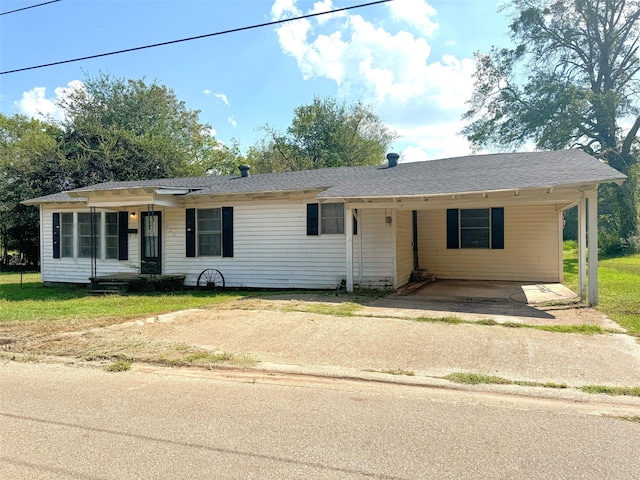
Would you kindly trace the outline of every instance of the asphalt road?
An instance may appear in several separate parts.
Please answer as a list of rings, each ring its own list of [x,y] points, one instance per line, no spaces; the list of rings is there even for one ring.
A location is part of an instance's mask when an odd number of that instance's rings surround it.
[[[586,404],[399,385],[266,375],[257,371],[239,375],[183,369],[140,367],[128,372],[110,373],[95,369],[59,365],[1,362],[0,367],[0,479],[419,479],[423,478],[452,479],[478,478],[505,479],[640,479],[640,423],[601,415],[612,408]]]

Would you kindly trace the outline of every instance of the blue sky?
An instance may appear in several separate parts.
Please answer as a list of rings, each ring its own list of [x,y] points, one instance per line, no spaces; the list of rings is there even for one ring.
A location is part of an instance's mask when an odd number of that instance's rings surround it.
[[[457,134],[463,125],[459,120],[472,89],[473,51],[487,51],[491,45],[508,45],[506,18],[498,10],[501,0],[395,0],[389,3],[352,10],[338,15],[320,17],[113,56],[9,74],[0,75],[0,111],[7,115],[60,115],[54,103],[68,88],[77,87],[83,78],[105,72],[118,77],[154,80],[172,89],[188,108],[201,110],[200,121],[210,124],[221,142],[237,139],[244,151],[264,135],[257,128],[267,124],[283,131],[290,125],[295,107],[311,103],[315,95],[336,97],[349,103],[359,100],[372,105],[384,123],[400,136],[392,148],[402,154],[401,162],[470,154],[466,140]],[[189,1],[63,0],[53,4],[0,16],[0,70],[4,71],[232,29],[310,13],[366,3],[358,0],[209,0]],[[0,13],[43,2],[39,0],[2,0]]]

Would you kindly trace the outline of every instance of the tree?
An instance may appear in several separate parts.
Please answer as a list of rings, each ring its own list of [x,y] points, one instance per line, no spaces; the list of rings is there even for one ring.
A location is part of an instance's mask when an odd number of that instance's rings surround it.
[[[18,116],[8,118],[0,115],[0,235],[3,240],[4,254],[10,248],[26,253],[30,262],[36,263],[38,254],[38,210],[19,204],[22,200],[107,181],[139,180],[168,177],[229,173],[238,161],[239,149],[235,143],[228,147],[221,144],[211,135],[211,127],[199,122],[199,111],[187,109],[185,103],[178,100],[172,90],[155,83],[148,84],[141,80],[124,80],[103,74],[85,80],[83,88],[77,88],[58,105],[64,109],[65,120],[58,125]]]
[[[295,108],[292,123],[285,133],[281,133],[269,126],[262,127],[268,136],[250,149],[247,158],[257,172],[286,171],[343,166],[376,165],[382,162],[387,149],[396,136],[381,121],[372,108],[359,102],[349,105],[330,98],[315,97],[312,104]]]
[[[64,162],[60,150],[60,144],[62,133],[57,127],[37,120],[18,115],[10,118],[0,114],[0,198],[0,238],[2,246],[0,263],[6,263],[9,249],[16,250],[25,255],[27,262],[35,266],[38,256],[39,218],[37,210],[20,204],[20,200],[58,192],[66,188],[67,183]]]
[[[199,110],[188,110],[184,102],[178,100],[172,90],[156,83],[147,84],[144,80],[126,80],[112,77],[106,74],[84,80],[84,88],[76,89],[59,104],[67,114],[62,126],[65,132],[65,155],[75,174],[73,182],[76,187],[107,181],[135,180],[181,176],[203,175],[212,167],[218,143],[211,134],[211,127],[199,122]]]
[[[476,53],[475,86],[469,109],[462,118],[471,121],[462,132],[476,148],[497,147],[503,149],[514,149],[532,141],[538,149],[580,148],[604,160],[623,173],[634,175],[638,157],[633,150],[640,126],[640,2],[636,0],[513,0],[508,10],[511,14],[510,35],[516,46],[512,48],[493,47],[488,54]],[[615,227],[621,237],[629,237],[637,233],[639,195],[636,181],[629,181],[621,188],[615,189]]]

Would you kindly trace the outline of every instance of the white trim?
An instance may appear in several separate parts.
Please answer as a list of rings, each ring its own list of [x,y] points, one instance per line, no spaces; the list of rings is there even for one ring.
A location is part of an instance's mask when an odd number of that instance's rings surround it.
[[[578,206],[578,293],[583,302],[586,298],[587,290],[586,279],[587,281],[586,272],[586,243],[587,239],[586,228],[586,198],[584,197],[580,199]]]
[[[590,306],[594,306],[598,304],[598,236],[597,191],[589,192],[587,197],[588,201],[588,290],[588,302]]]
[[[391,251],[393,252],[392,259],[393,284],[393,288],[395,289],[399,288],[398,282],[397,261],[397,232],[398,234],[397,223],[396,211],[395,209],[391,211],[392,226],[392,244]]]
[[[558,282],[563,284],[564,278],[564,251],[563,246],[564,238],[563,234],[564,226],[564,215],[563,211],[558,211],[558,235],[559,233],[558,242],[559,247],[558,256],[559,265],[558,268]]]
[[[353,211],[349,207],[344,209],[346,241],[346,292],[353,292]]]

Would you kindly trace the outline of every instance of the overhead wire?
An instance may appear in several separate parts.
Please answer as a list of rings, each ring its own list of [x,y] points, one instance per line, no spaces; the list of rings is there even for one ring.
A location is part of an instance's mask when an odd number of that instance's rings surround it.
[[[283,19],[242,27],[206,34],[185,38],[136,47],[71,59],[15,69],[0,72],[1,75],[25,71],[81,61],[109,56],[152,48],[185,42],[233,33],[259,28],[281,24],[299,20],[346,11],[390,2],[395,0],[378,0],[370,2],[341,8],[328,11],[312,13],[300,16]]]
[[[46,2],[17,9],[16,9],[9,11],[0,13],[0,16],[15,13],[34,8],[39,7],[58,2],[63,1],[61,0],[51,0]]]

